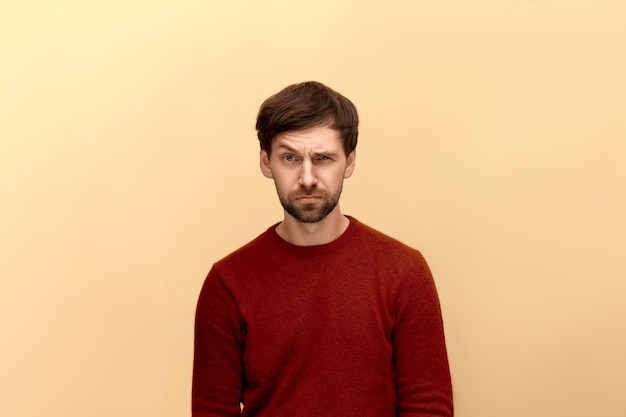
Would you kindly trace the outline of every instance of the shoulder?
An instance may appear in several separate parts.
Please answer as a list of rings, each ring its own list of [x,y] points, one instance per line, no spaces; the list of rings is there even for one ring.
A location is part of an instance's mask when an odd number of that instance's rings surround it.
[[[233,292],[243,283],[242,278],[252,276],[257,274],[261,271],[267,270],[267,265],[272,262],[271,258],[276,251],[271,249],[274,245],[272,237],[273,229],[274,225],[249,242],[213,263],[204,282],[203,291],[207,291],[211,292],[213,287],[220,288],[228,288],[228,291]]]
[[[356,242],[360,255],[364,262],[375,268],[386,271],[388,276],[399,282],[406,278],[412,281],[417,277],[424,278],[427,282],[433,278],[428,264],[421,252],[417,249],[410,246],[386,234],[355,220],[355,226],[357,226],[357,230],[355,234]]]
[[[273,238],[275,224],[249,242],[220,259],[214,264],[214,268],[230,268],[237,265],[248,264],[253,264],[266,258],[268,253],[272,253]]]
[[[355,237],[357,238],[359,246],[381,253],[389,255],[423,258],[420,251],[384,233],[353,218],[351,218],[357,230],[356,229]]]
[[[431,271],[425,259],[420,251],[390,236],[355,220],[356,230],[355,235],[356,243],[361,261],[371,271],[377,271],[376,275],[385,279],[395,290],[395,295],[407,290],[414,294],[414,290],[421,292],[427,287],[433,287],[433,280]]]

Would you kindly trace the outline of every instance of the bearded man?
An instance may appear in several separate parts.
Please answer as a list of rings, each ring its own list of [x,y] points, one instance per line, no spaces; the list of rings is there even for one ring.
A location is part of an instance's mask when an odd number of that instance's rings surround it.
[[[192,417],[453,417],[452,389],[439,301],[430,271],[421,253],[341,212],[339,202],[344,180],[354,173],[358,132],[357,110],[350,100],[317,81],[291,85],[264,101],[255,122],[260,146],[260,167],[263,175],[273,180],[285,218],[239,249],[213,265],[201,289],[196,312],[192,400]]]

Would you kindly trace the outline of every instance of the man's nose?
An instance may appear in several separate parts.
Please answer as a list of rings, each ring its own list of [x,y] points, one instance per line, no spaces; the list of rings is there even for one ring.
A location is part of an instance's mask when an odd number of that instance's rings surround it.
[[[317,179],[315,173],[314,166],[311,160],[305,160],[301,165],[301,169],[299,181],[300,185],[306,188],[309,188],[317,184]]]

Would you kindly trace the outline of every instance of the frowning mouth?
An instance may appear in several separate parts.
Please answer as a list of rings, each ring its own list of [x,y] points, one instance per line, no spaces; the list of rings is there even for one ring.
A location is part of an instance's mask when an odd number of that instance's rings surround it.
[[[311,202],[316,201],[322,198],[322,196],[310,195],[311,196],[305,195],[307,196],[302,196],[296,197],[296,200],[304,202]]]

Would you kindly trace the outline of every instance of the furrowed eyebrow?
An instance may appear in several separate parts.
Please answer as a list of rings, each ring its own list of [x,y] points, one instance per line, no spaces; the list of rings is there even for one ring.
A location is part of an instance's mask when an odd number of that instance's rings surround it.
[[[333,152],[325,152],[321,151],[323,152],[316,152],[311,155],[314,157],[321,157],[325,156],[331,158],[336,159],[338,154]]]
[[[297,154],[298,152],[297,150],[286,144],[282,143],[281,143],[277,145],[277,150],[282,149],[286,150],[290,152],[295,153]]]
[[[319,151],[311,154],[312,157],[317,158],[325,156],[333,159],[337,159],[338,155],[338,153],[331,151],[325,152],[327,151]],[[298,150],[285,143],[278,143],[277,146],[277,151],[284,150],[294,154],[299,155],[300,153]]]

